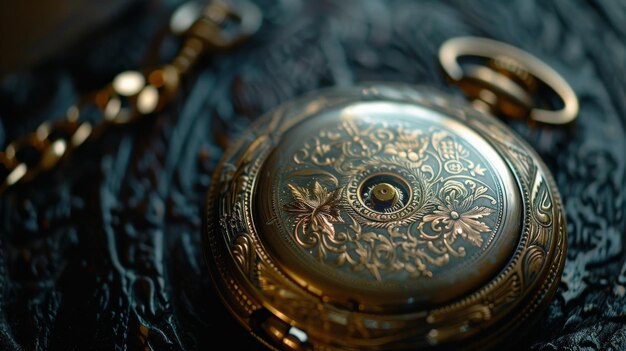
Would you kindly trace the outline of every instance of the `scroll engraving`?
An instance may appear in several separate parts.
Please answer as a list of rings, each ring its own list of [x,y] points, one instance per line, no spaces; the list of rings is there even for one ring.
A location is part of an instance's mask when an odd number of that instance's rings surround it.
[[[487,328],[520,323],[545,300],[554,286],[563,263],[565,229],[560,200],[546,169],[524,143],[497,122],[470,109],[462,111],[446,107],[446,99],[439,106],[445,114],[464,122],[485,139],[506,162],[519,187],[512,189],[499,182],[493,163],[471,140],[464,139],[443,125],[433,128],[428,124],[417,125],[401,120],[382,118],[371,121],[343,117],[324,129],[314,128],[315,132],[280,152],[274,178],[264,178],[271,172],[260,172],[260,164],[268,159],[270,148],[283,141],[279,134],[310,117],[304,113],[278,120],[260,140],[266,140],[272,146],[244,144],[223,164],[221,182],[213,182],[210,201],[210,222],[222,225],[208,225],[208,239],[218,275],[236,298],[233,303],[245,319],[262,304],[274,308],[298,325],[341,337],[369,338],[375,342],[405,342],[402,338],[411,328],[411,335],[423,335],[425,343],[437,344],[470,336]],[[317,260],[326,272],[348,272],[359,278],[377,280],[373,286],[394,287],[395,280],[438,278],[470,264],[464,264],[485,251],[502,225],[508,199],[502,190],[518,191],[521,202],[520,239],[508,262],[487,284],[469,294],[446,301],[436,308],[408,314],[362,314],[343,308],[341,301],[319,299],[327,293],[312,285],[303,286],[287,276],[262,240],[257,225],[278,226],[279,231],[265,232],[266,238],[288,239],[287,246],[306,259]],[[400,92],[406,101],[427,107],[435,105],[422,99],[440,95],[416,88],[378,86],[353,92],[357,98],[384,98],[387,90],[395,102]],[[261,189],[273,198],[263,198],[263,222],[255,222],[253,188],[254,184],[271,185]],[[353,95],[337,93],[325,97],[320,109],[354,99]],[[499,323],[523,297],[528,297],[511,323]],[[225,270],[228,258],[232,256],[240,268],[234,274]],[[294,110],[301,111],[303,105],[295,105]],[[224,248],[233,255],[222,255]],[[537,285],[539,277],[546,280]]]
[[[449,131],[434,128],[422,129],[400,123],[396,124],[344,119],[335,129],[323,129],[294,154],[283,184],[289,190],[282,200],[281,208],[287,214],[295,243],[323,263],[338,267],[345,267],[354,272],[368,271],[375,280],[382,281],[388,273],[403,272],[414,278],[433,276],[433,267],[445,267],[451,259],[466,257],[468,244],[480,249],[485,245],[485,237],[496,229],[496,213],[502,205],[498,203],[491,172],[479,157],[472,155],[469,148]],[[293,174],[317,174],[325,177],[306,177],[304,183]],[[381,191],[378,200],[372,195],[374,191]],[[332,179],[323,186],[323,178]]]

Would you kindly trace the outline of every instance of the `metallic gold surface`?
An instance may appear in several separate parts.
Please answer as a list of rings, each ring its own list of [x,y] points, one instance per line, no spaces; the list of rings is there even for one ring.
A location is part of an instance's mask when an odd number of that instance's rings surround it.
[[[371,84],[345,89],[328,90],[288,103],[267,114],[225,154],[217,169],[207,202],[206,237],[209,268],[218,291],[232,313],[257,337],[271,347],[315,349],[412,348],[454,344],[472,338],[466,346],[488,343],[492,334],[502,336],[513,331],[545,305],[552,294],[564,262],[565,226],[559,197],[549,173],[533,151],[510,130],[494,118],[433,90],[398,84]],[[290,325],[306,335],[304,342],[288,333]]]
[[[562,125],[574,122],[578,114],[579,108],[578,100],[574,92],[567,82],[555,71],[543,62],[526,52],[507,44],[484,38],[472,37],[457,37],[444,42],[439,51],[439,60],[445,72],[453,83],[457,84],[470,99],[486,103],[493,112],[507,117],[526,118],[533,122],[537,122],[549,125]],[[547,90],[552,90],[562,102],[563,106],[553,110],[539,107],[534,100],[537,96],[538,83],[543,84]],[[486,58],[490,60],[486,66],[472,65],[464,70],[459,63],[459,59],[470,56]],[[485,99],[480,95],[486,92],[490,92],[491,99]]]
[[[509,171],[493,148],[467,127],[435,111],[408,104],[377,102],[357,102],[310,117],[290,129],[265,162],[259,174],[264,174],[254,191],[259,222],[256,228],[287,272],[296,280],[304,280],[309,290],[322,292],[329,300],[346,305],[357,303],[364,310],[382,310],[410,305],[439,303],[480,283],[485,276],[493,275],[510,256],[513,248],[509,240],[501,241],[500,237],[517,238],[520,219],[519,196]],[[398,198],[394,206],[382,203],[374,197],[374,189],[385,189]]]

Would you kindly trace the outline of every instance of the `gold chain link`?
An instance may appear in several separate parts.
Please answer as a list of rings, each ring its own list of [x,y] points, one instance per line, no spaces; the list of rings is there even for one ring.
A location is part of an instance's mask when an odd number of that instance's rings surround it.
[[[44,122],[34,131],[8,144],[4,151],[0,151],[0,194],[17,184],[30,181],[43,172],[51,170],[87,140],[94,139],[108,127],[112,125],[120,125],[132,123],[161,110],[171,102],[179,91],[181,79],[197,62],[200,57],[207,53],[221,52],[229,50],[248,39],[259,27],[261,18],[259,9],[252,4],[242,1],[230,4],[214,1],[202,7],[193,2],[185,4],[172,14],[170,25],[172,32],[182,37],[182,45],[178,53],[172,61],[160,67],[145,72],[135,71],[126,71],[119,74],[107,86],[84,98],[77,104],[69,108],[66,114],[57,120]],[[81,121],[81,112],[94,106],[101,117],[101,121],[95,124],[88,121]],[[235,23],[234,27],[229,25]]]

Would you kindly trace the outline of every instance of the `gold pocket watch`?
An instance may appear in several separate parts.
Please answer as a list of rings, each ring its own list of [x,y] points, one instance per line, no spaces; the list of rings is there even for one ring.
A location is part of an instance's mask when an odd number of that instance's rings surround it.
[[[559,282],[565,258],[566,228],[561,200],[551,174],[532,148],[492,114],[528,119],[531,123],[563,125],[573,122],[579,109],[576,97],[569,85],[547,65],[519,49],[492,40],[466,37],[448,40],[440,49],[440,61],[450,80],[460,86],[473,103],[465,103],[432,88],[398,83],[366,83],[348,88],[329,88],[283,104],[261,117],[225,154],[218,166],[207,198],[205,252],[214,285],[229,311],[247,330],[270,348],[292,350],[465,348],[491,347],[514,335],[521,335],[547,306]],[[546,110],[541,100],[547,93],[560,97],[562,109]],[[470,56],[472,64],[459,63]]]

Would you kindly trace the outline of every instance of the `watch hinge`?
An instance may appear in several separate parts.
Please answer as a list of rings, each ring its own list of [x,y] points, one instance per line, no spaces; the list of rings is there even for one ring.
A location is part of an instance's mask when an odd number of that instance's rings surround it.
[[[302,351],[311,349],[308,339],[307,333],[283,321],[265,309],[261,309],[254,312],[251,318],[251,324],[254,330],[259,334],[264,336],[267,341],[278,350],[291,351]]]

